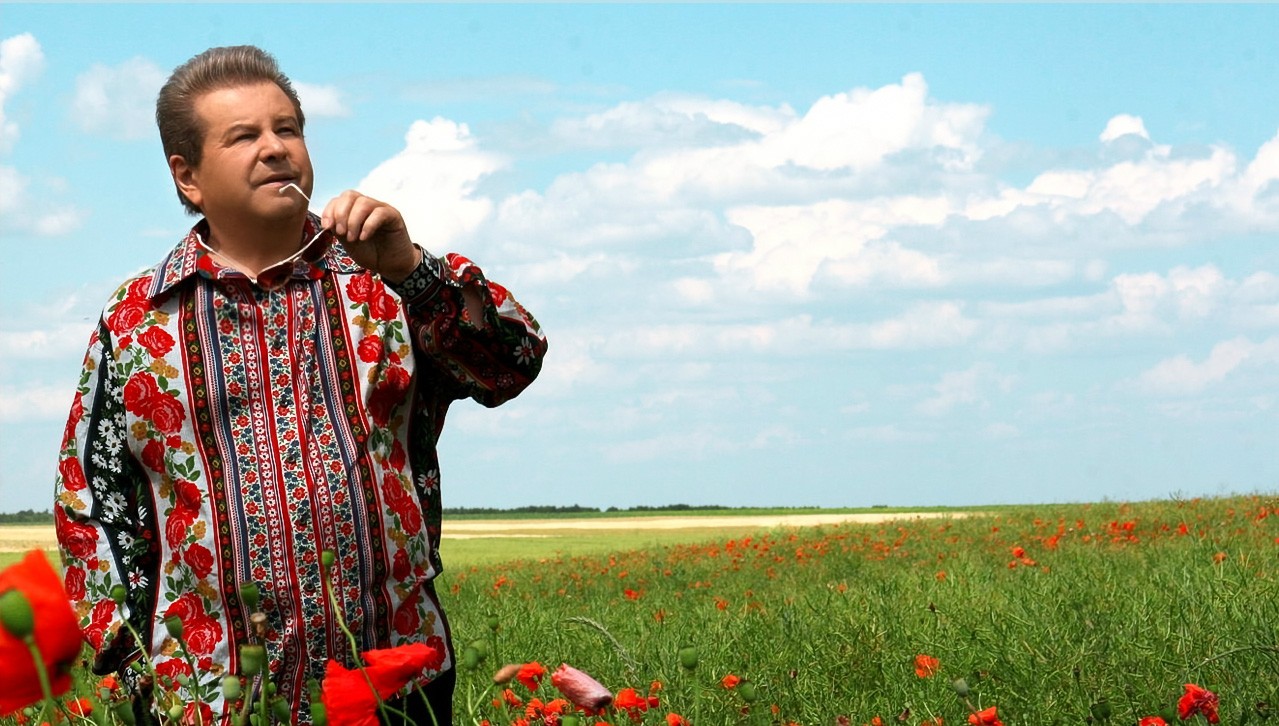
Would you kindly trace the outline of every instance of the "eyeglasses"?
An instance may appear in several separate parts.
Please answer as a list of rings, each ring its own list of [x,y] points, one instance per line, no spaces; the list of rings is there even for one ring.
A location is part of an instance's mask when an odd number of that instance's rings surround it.
[[[264,290],[272,291],[284,286],[292,276],[296,261],[300,259],[309,264],[314,264],[324,257],[334,240],[330,230],[322,228],[295,253],[263,269],[254,275],[245,271],[248,267],[221,251],[209,247],[197,233],[196,238],[197,244],[206,251],[222,258],[231,263],[237,268],[252,282]],[[309,202],[309,197],[294,184],[288,184],[281,188],[281,194],[286,189],[292,188]]]

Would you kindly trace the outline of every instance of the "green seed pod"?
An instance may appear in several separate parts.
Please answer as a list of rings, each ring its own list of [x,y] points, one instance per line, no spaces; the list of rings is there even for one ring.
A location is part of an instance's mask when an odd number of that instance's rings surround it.
[[[336,558],[335,552],[331,550],[324,550],[321,556],[321,564],[325,570],[331,569],[335,562]]]
[[[754,703],[757,699],[757,692],[756,687],[750,680],[743,680],[736,686],[736,691],[745,703]]]
[[[310,710],[313,726],[327,726],[327,713],[323,704],[316,700],[310,705]]]
[[[112,705],[111,709],[115,717],[118,721],[126,726],[132,726],[137,722],[133,710],[133,704],[131,700],[124,700],[116,703]]]
[[[699,659],[698,651],[696,647],[689,645],[679,648],[678,656],[681,667],[691,671],[697,667]]]
[[[183,624],[180,618],[176,616],[172,616],[165,619],[165,624],[169,634],[176,639],[180,639],[183,634]]]
[[[1090,712],[1094,720],[1099,721],[1108,721],[1112,714],[1112,709],[1107,700],[1103,697],[1090,706]]]
[[[127,589],[121,584],[116,584],[111,588],[110,593],[111,599],[118,605],[123,604],[127,595]]]
[[[481,659],[477,650],[473,647],[468,646],[463,651],[461,657],[461,664],[468,669],[474,668],[479,665]]]
[[[256,583],[248,582],[241,585],[240,590],[241,599],[247,610],[251,612],[256,611],[260,600],[260,591]]]
[[[8,633],[19,639],[25,639],[32,634],[34,627],[34,615],[29,600],[21,591],[14,589],[0,595],[0,623]]]
[[[495,632],[499,629],[500,622],[498,616],[494,614],[487,615],[486,623],[489,630]]]
[[[276,698],[271,701],[270,708],[272,716],[278,721],[282,723],[291,723],[292,719],[291,709],[289,704],[284,698]]]
[[[184,687],[189,685],[191,681],[191,677],[184,673],[180,673],[175,676],[175,681],[180,685]]]
[[[167,709],[167,714],[172,721],[180,721],[184,714],[184,707],[180,704],[174,704]]]
[[[969,694],[969,687],[965,679],[959,678],[953,681],[952,686],[959,698],[967,698]]]
[[[258,675],[261,671],[266,659],[265,647],[260,645],[245,644],[240,646],[240,672],[247,676],[253,676]]]
[[[482,662],[487,656],[489,652],[489,643],[485,640],[476,640],[469,644],[469,647],[474,649],[477,653]]]
[[[242,694],[242,684],[239,677],[235,675],[227,675],[222,680],[222,691],[224,698],[228,701],[233,702],[239,700]]]

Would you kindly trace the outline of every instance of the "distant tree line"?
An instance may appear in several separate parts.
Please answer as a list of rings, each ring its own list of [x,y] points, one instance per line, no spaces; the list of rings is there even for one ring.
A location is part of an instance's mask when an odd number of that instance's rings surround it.
[[[0,524],[52,524],[55,520],[52,512],[48,510],[42,511],[37,511],[28,509],[13,513],[0,513]]]

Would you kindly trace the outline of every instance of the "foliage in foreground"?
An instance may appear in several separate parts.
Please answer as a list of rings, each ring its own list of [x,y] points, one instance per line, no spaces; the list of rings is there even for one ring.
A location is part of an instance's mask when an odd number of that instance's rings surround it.
[[[646,693],[652,681],[660,683],[663,707],[698,723],[927,723],[966,724],[974,712],[997,704],[999,718],[1009,724],[1135,723],[1154,715],[1174,723],[1190,683],[1218,694],[1225,723],[1262,723],[1279,704],[1279,498],[1257,496],[1205,500],[1023,507],[979,517],[777,531],[737,540],[594,557],[554,559],[446,573],[447,607],[458,645],[490,639],[498,661],[572,663],[617,689],[626,685]],[[482,665],[462,677],[458,702],[475,718],[505,724],[503,709],[486,698]],[[752,704],[721,683],[730,674],[753,684]],[[678,653],[690,647],[700,656],[695,670],[681,668]],[[919,654],[938,660],[928,678],[915,672]],[[488,616],[501,623],[494,639],[486,634]],[[956,696],[956,679],[969,691],[967,701]]]
[[[441,579],[459,653],[458,722],[501,724],[912,724],[1156,724],[1187,720],[1243,724],[1268,722],[1279,688],[1279,498],[1258,496],[1206,500],[1013,508],[987,516],[766,532],[753,537],[608,555],[519,562],[447,573]],[[611,709],[589,716],[540,678],[566,662],[608,685]],[[96,685],[81,684],[76,695],[88,696],[90,717],[64,716],[87,723],[111,712],[91,709]],[[505,674],[494,683],[493,671],[510,662]]]

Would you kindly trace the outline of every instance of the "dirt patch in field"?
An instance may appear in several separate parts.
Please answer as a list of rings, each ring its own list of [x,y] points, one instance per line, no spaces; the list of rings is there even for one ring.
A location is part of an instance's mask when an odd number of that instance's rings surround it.
[[[444,524],[443,538],[450,539],[517,537],[550,537],[578,532],[609,530],[668,530],[740,528],[768,529],[854,523],[876,523],[894,520],[908,520],[968,516],[962,512],[928,512],[924,513],[871,513],[768,515],[737,516],[731,515],[710,515],[528,520],[471,520],[449,521]],[[51,549],[57,546],[53,526],[0,525],[0,552],[21,552],[33,549]]]

